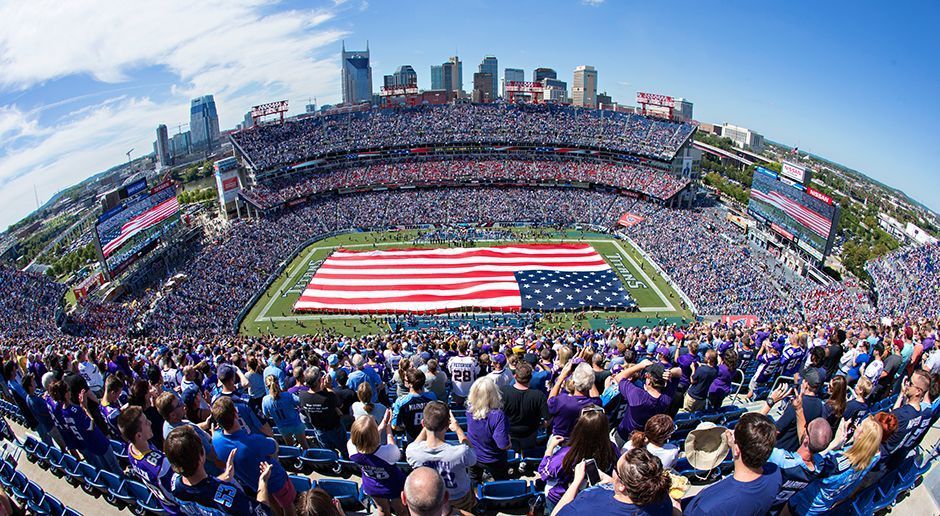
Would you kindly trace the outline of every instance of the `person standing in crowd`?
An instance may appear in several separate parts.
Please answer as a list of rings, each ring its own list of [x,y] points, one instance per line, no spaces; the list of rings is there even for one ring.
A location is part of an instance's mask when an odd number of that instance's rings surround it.
[[[341,423],[340,419],[342,415],[335,394],[325,388],[329,379],[319,367],[312,366],[304,372],[304,383],[309,389],[298,393],[301,414],[306,425],[314,430],[314,434],[321,447],[338,451],[344,458],[348,457],[346,449],[346,432]]]
[[[462,341],[458,344],[458,355],[447,361],[447,367],[451,377],[452,389],[451,396],[454,403],[459,406],[463,405],[469,393],[470,388],[480,373],[480,367],[476,358],[468,355],[468,346],[466,342]]]
[[[380,424],[377,426],[373,417],[368,415],[357,417],[350,430],[350,440],[347,444],[347,449],[350,459],[361,467],[362,475],[362,489],[365,494],[371,497],[377,507],[376,515],[387,516],[393,513],[404,514],[404,507],[399,497],[405,482],[405,476],[396,464],[401,458],[401,453],[389,428],[391,414],[386,411]],[[360,384],[360,390],[369,384]],[[380,443],[385,437],[386,443]]]
[[[717,370],[717,375],[708,388],[708,402],[712,410],[717,410],[721,408],[724,400],[730,393],[734,374],[737,370],[738,356],[735,350],[730,348],[722,352]]]
[[[819,372],[812,368],[804,371],[801,381],[799,395],[805,415],[808,420],[813,420],[819,417],[828,418],[828,412],[823,402],[819,399],[818,393],[822,383]],[[775,422],[778,432],[777,447],[787,451],[794,452],[799,448],[799,438],[797,434],[797,428],[796,415],[792,403],[786,407],[781,415]],[[767,403],[762,412],[766,415],[773,405],[782,400],[789,392],[784,383],[780,388],[768,397]]]
[[[63,452],[67,449],[64,442],[55,426],[55,422],[47,404],[43,398],[37,394],[35,377],[32,373],[28,373],[23,377],[22,386],[27,394],[25,402],[35,417],[37,422],[36,432],[44,443],[51,446],[55,443]]]
[[[411,368],[406,373],[405,382],[409,389],[409,393],[396,400],[392,407],[392,416],[391,420],[393,428],[405,431],[410,439],[415,439],[422,430],[421,420],[425,407],[433,400],[433,395],[424,391],[424,383],[427,377],[418,368]]]
[[[642,429],[653,415],[666,413],[671,403],[671,398],[678,382],[672,381],[667,382],[665,378],[667,373],[662,364],[652,362],[644,359],[641,363],[627,368],[620,372],[615,379],[626,407],[622,419],[611,436],[619,447],[623,446],[634,430]],[[642,374],[643,386],[639,387],[631,380],[638,374]]]
[[[448,491],[451,507],[465,516],[470,516],[476,504],[476,500],[468,469],[476,464],[477,457],[468,439],[453,417],[445,403],[438,401],[432,401],[425,407],[422,422],[424,428],[415,441],[408,445],[406,452],[407,461],[413,467],[428,466],[436,469],[441,476]],[[459,444],[453,445],[446,442],[443,437],[448,428],[456,433]]]
[[[690,378],[690,384],[685,395],[685,401],[682,408],[683,412],[697,412],[705,409],[709,388],[717,376],[718,372],[717,366],[718,356],[716,351],[710,349],[705,352],[704,363],[693,367],[693,372]]]
[[[477,380],[471,388],[467,403],[467,435],[477,456],[477,464],[471,468],[471,475],[477,483],[483,478],[484,470],[495,480],[505,480],[509,478],[508,474],[507,451],[511,447],[506,416],[502,409],[501,392],[491,377],[487,376]]]
[[[258,433],[270,437],[274,436],[273,431],[268,423],[262,420],[260,415],[250,408],[247,402],[238,395],[238,388],[235,381],[241,376],[241,380],[238,384],[246,384],[247,381],[235,367],[229,364],[222,364],[218,369],[218,381],[222,386],[215,398],[226,397],[232,399],[238,413],[239,422],[243,429],[250,433]]]
[[[619,456],[619,451],[609,437],[609,421],[602,408],[595,405],[588,405],[583,411],[565,445],[565,438],[555,435],[550,438],[538,469],[541,478],[546,484],[546,512],[550,513],[566,491],[570,483],[574,480],[573,473],[575,466],[587,459],[594,459],[598,471],[610,474]]]
[[[767,462],[774,449],[777,431],[772,421],[765,415],[752,412],[743,415],[733,430],[726,433],[734,460],[734,473],[698,493],[689,503],[682,513],[691,516],[719,514],[734,516],[756,516],[766,514],[774,503],[782,482],[780,469],[775,465]]]
[[[367,415],[371,417],[375,420],[377,425],[383,421],[388,410],[386,406],[377,402],[372,404],[372,390],[368,382],[361,383],[357,390],[358,401],[352,405],[352,416],[357,419],[362,416]]]
[[[624,453],[617,462],[611,478],[601,472],[601,484],[584,489],[587,476],[585,462],[580,462],[574,467],[573,480],[551,514],[555,516],[573,516],[593,514],[618,515],[670,516],[674,514],[673,507],[669,494],[671,483],[670,477],[656,457],[641,447]]]
[[[284,391],[290,387],[290,379],[285,370],[283,360],[280,353],[275,353],[269,358],[267,366],[263,370],[262,374],[265,379],[269,376],[274,376],[279,382]]]
[[[166,512],[170,514],[179,514],[179,509],[178,503],[172,493],[172,481],[173,473],[163,452],[153,446],[150,441],[153,433],[150,420],[145,416],[141,407],[130,405],[122,412],[118,419],[118,425],[125,441],[129,443],[127,447],[127,453],[131,468],[136,476],[141,479]]]
[[[513,382],[513,376],[507,367],[507,360],[505,355],[501,353],[497,353],[492,356],[492,369],[487,377],[492,379],[496,384],[499,389],[509,385]]]
[[[117,420],[121,411],[121,403],[119,398],[123,391],[124,387],[124,383],[117,375],[111,375],[106,379],[104,397],[100,405],[100,410],[109,432],[112,438],[117,439],[122,439],[120,431],[117,424]]]
[[[56,408],[53,412],[59,430],[68,446],[80,452],[86,461],[99,469],[104,469],[116,474],[121,472],[120,466],[110,446],[110,441],[105,435],[95,424],[86,407],[89,400],[86,396],[92,396],[85,389],[77,393],[78,400],[75,402],[69,386],[63,380],[52,384],[50,395],[56,403]],[[76,375],[79,380],[85,381]]]
[[[275,440],[258,433],[249,434],[240,425],[234,401],[230,398],[224,396],[217,399],[212,406],[212,416],[220,428],[213,433],[212,442],[218,457],[227,457],[234,452],[234,473],[240,484],[244,487],[253,489],[259,485],[261,473],[258,466],[263,462],[267,463],[271,470],[267,485],[274,510],[286,516],[294,516],[293,504],[296,497],[296,491],[286,472],[278,460],[278,446]]]
[[[402,503],[406,505],[411,516],[451,516],[449,493],[441,476],[437,470],[427,467],[417,467],[408,476],[401,494]]]
[[[817,418],[806,425],[804,421],[799,422],[798,432],[801,442],[800,446],[796,452],[790,452],[775,447],[767,462],[775,464],[781,471],[782,483],[781,488],[774,502],[774,513],[782,510],[792,496],[804,488],[818,477],[820,473],[818,466],[824,459],[822,454],[827,448],[832,440],[833,434],[828,421],[822,418]],[[804,417],[798,412],[798,418]]]
[[[930,419],[933,412],[922,410],[921,404],[929,390],[930,382],[928,374],[922,370],[916,370],[912,376],[904,379],[903,388],[900,394],[901,405],[891,412],[898,420],[898,429],[884,444],[884,452],[887,456],[887,467],[894,470],[914,447],[921,436],[921,421],[925,418]],[[922,430],[926,431],[926,424]]]
[[[548,410],[552,420],[552,434],[565,438],[569,436],[583,409],[589,405],[601,406],[601,401],[594,385],[594,373],[590,365],[582,363],[574,367],[574,361],[571,361],[562,369],[551,390],[547,402]],[[569,394],[566,386],[570,379],[572,394]]]
[[[501,390],[504,412],[509,424],[509,433],[512,446],[515,451],[522,454],[537,447],[537,433],[549,416],[545,394],[538,390],[528,388],[532,378],[533,368],[527,362],[517,366],[514,377],[515,382]]]
[[[243,514],[257,516],[266,516],[270,514],[270,497],[267,486],[272,469],[267,462],[260,463],[261,472],[256,489],[257,495],[255,499],[250,498],[234,481],[234,450],[230,455],[224,474],[218,477],[209,475],[205,469],[206,457],[203,445],[193,426],[185,425],[173,429],[166,437],[164,442],[166,457],[172,469],[177,475],[172,479],[171,492],[184,514],[202,514],[212,516],[227,514]]]
[[[299,446],[304,449],[308,447],[305,432],[306,428],[300,416],[298,399],[292,394],[281,391],[280,384],[274,376],[268,376],[265,380],[270,393],[264,397],[262,403],[262,412],[265,417],[273,421],[287,444]]]
[[[838,375],[829,380],[829,398],[825,403],[824,412],[834,434],[841,422],[847,406],[847,383],[844,376]],[[860,378],[859,382],[863,381]]]
[[[155,406],[165,420],[163,428],[164,439],[174,429],[183,426],[191,426],[203,444],[206,459],[205,466],[210,473],[214,475],[220,474],[225,465],[222,461],[217,458],[209,435],[196,424],[184,419],[185,409],[182,401],[172,393],[164,392],[157,398]]]
[[[261,413],[263,399],[267,392],[264,378],[262,371],[261,363],[256,357],[252,356],[247,361],[248,372],[245,376],[248,383],[247,387],[248,401],[249,406],[257,413]]]
[[[844,436],[837,437],[829,447],[839,451],[830,451],[824,454],[823,462],[817,465],[816,479],[789,499],[789,508],[791,513],[802,515],[820,515],[829,513],[835,506],[847,498],[860,484],[868,473],[873,468],[880,458],[879,448],[882,443],[883,428],[873,417],[867,417],[856,430],[853,444],[846,450],[838,450],[844,443]]]
[[[660,459],[665,469],[672,469],[679,457],[680,449],[674,444],[668,442],[675,430],[675,423],[669,415],[663,414],[658,414],[651,417],[646,423],[643,430],[635,430],[623,448],[624,453],[634,448],[644,448]]]
[[[345,385],[354,392],[358,389],[359,385],[365,382],[369,383],[372,390],[373,396],[372,403],[378,402],[378,393],[382,385],[381,377],[375,372],[373,368],[366,365],[365,357],[361,354],[357,354],[352,357],[353,372],[349,374]]]
[[[428,360],[425,366],[426,382],[425,386],[429,392],[433,393],[438,400],[446,400],[446,394],[447,376],[439,369],[439,361],[433,358]]]

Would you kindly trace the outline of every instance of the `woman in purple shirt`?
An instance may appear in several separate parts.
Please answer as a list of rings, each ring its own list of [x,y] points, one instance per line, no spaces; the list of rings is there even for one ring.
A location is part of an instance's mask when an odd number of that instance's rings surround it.
[[[472,384],[467,401],[467,435],[477,456],[477,464],[470,469],[471,477],[478,482],[482,479],[485,470],[496,480],[508,480],[507,450],[511,447],[508,430],[508,423],[502,408],[501,392],[491,377],[482,377]]]
[[[401,459],[401,452],[397,445],[391,432],[387,431],[392,412],[387,410],[380,426],[377,426],[374,418],[368,415],[361,416],[355,420],[350,430],[350,439],[346,445],[351,460],[360,466],[362,473],[362,491],[372,498],[377,508],[376,514],[383,516],[393,514],[408,514],[401,501],[400,495],[404,487],[405,475],[395,464]],[[382,434],[386,435],[387,442],[381,445],[380,438]]]
[[[721,406],[725,398],[730,392],[734,374],[736,370],[738,359],[737,352],[733,349],[727,349],[721,354],[720,361],[718,368],[718,374],[710,386],[708,392],[708,399],[712,410],[718,410]]]
[[[559,448],[563,441],[562,437],[553,435],[549,440],[545,454],[538,468],[540,476],[546,483],[546,514],[550,514],[553,508],[564,494],[574,477],[574,467],[585,459],[593,459],[599,471],[610,474],[615,466],[619,457],[619,450],[609,437],[609,421],[603,409],[594,405],[590,405],[584,409],[573,430],[567,445]]]

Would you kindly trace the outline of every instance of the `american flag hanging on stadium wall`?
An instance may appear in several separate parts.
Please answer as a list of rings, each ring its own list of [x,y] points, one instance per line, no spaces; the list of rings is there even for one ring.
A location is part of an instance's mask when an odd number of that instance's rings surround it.
[[[593,308],[625,308],[636,306],[617,275],[590,244],[523,244],[477,248],[404,249],[360,252],[339,250],[329,256],[319,268],[294,306],[295,311],[373,313],[411,312],[428,313],[469,309],[497,311],[546,310],[569,310]]]
[[[172,216],[179,211],[179,204],[177,198],[174,196],[127,221],[121,228],[120,234],[114,239],[107,243],[101,250],[106,258],[133,236],[147,229],[156,225]]]

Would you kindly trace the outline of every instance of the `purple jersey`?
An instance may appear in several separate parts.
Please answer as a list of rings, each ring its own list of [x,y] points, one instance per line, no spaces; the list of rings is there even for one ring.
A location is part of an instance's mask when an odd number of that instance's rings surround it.
[[[398,499],[403,489],[405,481],[405,475],[395,464],[385,460],[376,453],[367,454],[361,453],[352,453],[349,458],[361,467],[362,475],[362,490],[367,495],[379,498]],[[384,451],[380,446],[379,452]]]
[[[173,475],[169,462],[163,453],[148,444],[147,453],[142,455],[129,444],[127,451],[131,469],[135,475],[139,477],[167,512],[171,514],[179,514],[179,508],[175,498],[172,493]]]

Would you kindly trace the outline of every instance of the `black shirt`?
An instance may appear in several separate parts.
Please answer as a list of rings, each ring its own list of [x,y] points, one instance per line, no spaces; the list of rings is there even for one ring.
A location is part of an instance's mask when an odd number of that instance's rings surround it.
[[[340,423],[340,417],[337,411],[339,404],[337,397],[333,392],[324,390],[319,392],[302,391],[298,392],[301,415],[305,423],[308,425],[321,430],[331,430],[336,428]]]
[[[883,371],[886,375],[877,382],[882,385],[882,388],[892,388],[895,377],[901,365],[901,356],[897,354],[891,354],[883,359]]]
[[[532,436],[536,433],[543,420],[548,420],[549,414],[545,394],[537,389],[519,390],[514,384],[506,386],[502,389],[503,401],[503,409],[509,424],[509,433],[511,438],[524,438]]]
[[[691,378],[692,382],[686,394],[697,400],[702,400],[706,398],[710,385],[717,376],[718,372],[717,368],[711,366],[706,364],[700,364],[696,369]]]
[[[612,375],[611,371],[606,370],[599,372],[595,370],[595,386],[597,389],[598,393],[603,393],[605,389],[605,383],[607,379]]]
[[[776,447],[787,451],[794,452],[799,448],[800,444],[797,431],[795,411],[791,403],[787,405],[779,419],[776,420],[775,424],[778,430],[778,436]],[[818,397],[807,395],[802,396],[805,419],[808,423],[819,417],[823,417],[827,419],[830,411]]]
[[[351,414],[351,408],[354,403],[358,401],[358,397],[355,391],[351,389],[341,387],[334,390],[339,403],[339,407],[343,414],[347,415]]]
[[[827,355],[825,361],[826,366],[825,368],[828,376],[833,377],[838,370],[841,359],[844,353],[844,351],[841,344],[830,344],[827,349]]]

